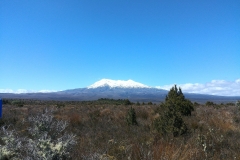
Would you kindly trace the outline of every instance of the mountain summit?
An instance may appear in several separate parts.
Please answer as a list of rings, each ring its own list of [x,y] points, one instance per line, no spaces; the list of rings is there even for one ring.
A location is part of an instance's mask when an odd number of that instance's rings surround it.
[[[103,79],[99,81],[98,81],[91,85],[86,88],[90,89],[102,87],[119,88],[150,88],[149,86],[142,84],[138,82],[136,82],[132,80],[126,80],[128,81],[120,80],[115,80],[107,79]]]

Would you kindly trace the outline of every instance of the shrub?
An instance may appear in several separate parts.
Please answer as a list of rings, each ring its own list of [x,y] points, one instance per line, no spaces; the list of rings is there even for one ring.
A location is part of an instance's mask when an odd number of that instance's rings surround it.
[[[10,103],[13,105],[15,105],[19,107],[23,107],[24,106],[24,102],[20,100],[15,100]]]
[[[129,99],[127,99],[124,101],[124,105],[131,105],[131,101],[130,103]]]
[[[57,105],[56,103],[56,108],[60,109],[58,108],[64,108],[65,106],[66,105],[62,103],[58,103]]]
[[[232,102],[229,102],[225,104],[228,106],[232,106],[236,105]]]
[[[136,120],[136,114],[135,109],[131,107],[128,112],[126,117],[126,121],[128,125],[137,125],[138,124]]]
[[[236,105],[236,107],[240,108],[240,100],[238,100],[235,105]]]
[[[152,102],[148,102],[148,105],[153,105],[153,103]]]
[[[200,104],[196,102],[195,101],[193,105],[196,106],[200,106]]]
[[[189,100],[185,98],[180,88],[178,89],[175,84],[175,86],[171,88],[167,96],[166,97],[165,102],[161,104],[159,108],[156,111],[160,116],[154,120],[153,125],[156,130],[163,135],[171,134],[175,137],[183,134],[187,132],[187,127],[181,116],[190,116],[192,111],[194,110],[193,105]]]
[[[92,124],[96,125],[97,121],[98,123],[98,118],[100,115],[100,111],[101,110],[97,109],[95,110],[94,110],[88,113],[88,115],[92,123]]]
[[[39,114],[35,116],[29,116],[25,123],[29,126],[27,131],[28,137],[21,138],[15,131],[9,131],[5,129],[5,127],[2,128],[1,137],[2,144],[0,144],[0,159],[4,158],[27,159],[65,159],[70,157],[70,151],[72,147],[75,143],[75,135],[66,133],[65,130],[68,125],[66,121],[62,121],[54,119],[52,115],[52,111],[45,109],[42,114]]]
[[[73,127],[77,127],[81,125],[81,118],[79,114],[75,113],[73,113],[70,118],[70,123]]]
[[[10,103],[9,100],[5,99],[2,99],[2,103],[5,104],[9,104]]]
[[[147,120],[149,116],[147,110],[145,109],[140,109],[137,113],[139,118],[141,118],[145,120]]]
[[[194,110],[194,108],[192,102],[190,100],[186,99],[182,92],[181,88],[178,89],[176,85],[175,86],[171,88],[168,94],[165,99],[165,103],[170,103],[170,107],[173,103],[176,108],[175,109],[176,111],[181,113],[181,115],[186,116],[190,116],[192,111]]]
[[[214,102],[208,101],[204,104],[207,106],[215,106],[216,104]]]
[[[172,105],[166,104],[162,104],[161,109],[162,107],[163,111],[164,112],[160,113],[160,117],[156,118],[153,123],[154,128],[160,133],[163,135],[171,135],[175,137],[183,134],[187,132],[187,127],[181,116],[181,112],[177,112],[176,107],[173,103]]]
[[[18,136],[15,132],[14,130],[10,131],[8,130],[9,126],[5,126],[1,128],[0,135],[1,135],[0,138],[1,141],[0,146],[0,158],[1,160],[14,158],[19,159],[21,159],[22,158],[20,154],[17,154],[21,151],[22,145],[21,141],[25,139],[22,139],[18,138]]]

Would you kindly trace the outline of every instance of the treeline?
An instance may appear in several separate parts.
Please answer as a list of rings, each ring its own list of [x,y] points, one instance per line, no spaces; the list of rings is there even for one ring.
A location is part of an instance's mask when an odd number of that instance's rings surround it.
[[[72,105],[101,105],[105,104],[114,105],[135,105],[133,104],[140,105],[145,105],[145,103],[144,102],[140,104],[139,102],[136,103],[132,102],[128,99],[113,99],[105,98],[101,98],[97,100],[85,101],[62,101],[48,100],[44,100],[26,99],[3,99],[3,104],[6,104],[13,105],[21,107],[25,105],[56,105],[57,103],[57,106]],[[150,105],[154,104],[151,102],[146,103],[146,104]]]

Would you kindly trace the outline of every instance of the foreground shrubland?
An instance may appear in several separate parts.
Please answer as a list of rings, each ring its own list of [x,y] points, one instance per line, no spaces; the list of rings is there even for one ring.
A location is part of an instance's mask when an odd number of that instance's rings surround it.
[[[171,105],[172,102],[159,104],[135,104],[127,103],[123,100],[114,100],[102,99],[98,101],[80,102],[69,102],[37,101],[25,100],[23,107],[9,103],[3,105],[3,117],[0,121],[1,130],[0,147],[0,155],[1,159],[68,159],[93,160],[97,159],[112,160],[124,160],[128,159],[135,160],[167,160],[181,160],[197,159],[195,160],[210,159],[216,160],[223,159],[240,159],[240,116],[239,109],[234,105],[214,105],[212,106],[197,104],[192,108],[189,106],[191,114],[186,110],[174,109],[170,109],[175,105]],[[175,93],[181,94],[179,90]],[[169,105],[172,107],[166,109]]]

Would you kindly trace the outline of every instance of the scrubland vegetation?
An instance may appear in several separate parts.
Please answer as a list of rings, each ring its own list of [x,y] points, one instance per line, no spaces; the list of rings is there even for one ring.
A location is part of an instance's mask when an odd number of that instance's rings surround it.
[[[96,101],[74,102],[47,101],[31,100],[20,100],[4,99],[3,112],[3,116],[0,120],[1,131],[0,134],[0,159],[50,159],[109,160],[185,160],[191,159],[196,160],[211,159],[215,160],[224,159],[240,159],[240,103],[220,104],[216,104],[209,102],[203,104],[193,103],[186,99],[180,90],[175,86],[170,91],[165,101],[159,104],[145,103],[133,103],[127,100],[100,99]]]

